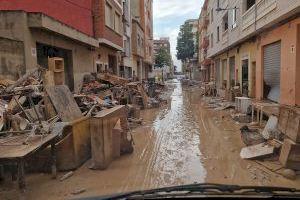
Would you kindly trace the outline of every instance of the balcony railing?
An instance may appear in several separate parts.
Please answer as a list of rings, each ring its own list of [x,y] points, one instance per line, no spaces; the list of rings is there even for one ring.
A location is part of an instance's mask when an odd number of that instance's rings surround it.
[[[259,0],[254,6],[245,12],[242,16],[242,24],[243,30],[247,29],[249,27],[254,24],[254,23],[267,15],[277,7],[277,3],[276,0]]]
[[[203,20],[203,24],[202,28],[205,29],[207,29],[209,22],[209,20],[207,18]]]
[[[222,44],[226,44],[228,41],[229,34],[228,33],[228,29],[222,33]]]
[[[202,49],[206,49],[209,45],[209,41],[207,37],[206,37],[202,39],[201,46]]]

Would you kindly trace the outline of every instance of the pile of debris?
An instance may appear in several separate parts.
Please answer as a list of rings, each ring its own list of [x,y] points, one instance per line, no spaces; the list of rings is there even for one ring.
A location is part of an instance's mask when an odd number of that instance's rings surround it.
[[[13,134],[28,134],[28,138],[32,135],[39,134],[47,134],[54,123],[60,120],[60,116],[56,114],[51,116],[47,109],[49,100],[45,98],[43,87],[43,82],[42,78],[43,69],[39,67],[32,72],[26,74],[17,81],[2,80],[0,84],[0,137],[5,137],[9,136]]]
[[[50,134],[58,123],[65,122],[64,127],[82,126],[77,131],[88,131],[88,133],[77,133],[88,135],[89,134],[88,126],[80,124],[82,120],[85,121],[91,117],[96,116],[113,108],[120,103],[114,100],[114,96],[107,84],[100,83],[94,79],[86,80],[82,90],[82,94],[72,94],[67,85],[55,85],[53,81],[54,77],[49,75],[48,71],[41,67],[39,67],[33,71],[26,74],[16,81],[4,80],[0,80],[0,136],[1,144],[5,144],[13,138],[19,135],[26,136],[21,145],[27,145],[33,136]],[[64,129],[61,127],[61,140],[57,143],[62,146],[59,150],[64,151],[64,145],[62,141],[68,137],[69,133],[64,133]],[[88,148],[90,141],[82,139],[79,143],[85,143],[83,146]],[[120,137],[127,139],[128,129]],[[72,147],[70,146],[66,148],[68,152]],[[86,148],[81,152],[89,152]],[[75,130],[70,133],[75,135]],[[81,160],[89,158],[88,154],[84,159]],[[77,162],[74,167],[78,166]],[[126,122],[127,117],[125,113]],[[109,132],[111,130],[105,130]]]
[[[243,141],[247,146],[242,149],[240,155],[242,159],[265,160],[280,163],[282,167],[276,168],[277,169],[272,171],[285,177],[291,179],[295,179],[297,174],[300,169],[300,110],[294,107],[280,106],[280,112],[279,117],[271,115],[268,120],[266,125],[265,125],[264,129],[254,128],[250,128],[247,126],[241,127],[241,137]],[[251,125],[253,126],[256,124],[252,123]],[[295,174],[292,177],[291,174]]]
[[[234,108],[234,103],[228,101],[223,99],[224,98],[214,97],[203,97],[202,100],[207,104],[206,107],[206,108],[211,109],[216,111],[220,111],[229,109]]]

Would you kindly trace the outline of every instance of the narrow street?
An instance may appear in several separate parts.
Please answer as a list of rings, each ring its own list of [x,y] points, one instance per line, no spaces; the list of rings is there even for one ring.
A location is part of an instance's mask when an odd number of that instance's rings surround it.
[[[26,196],[30,199],[62,199],[109,194],[121,192],[172,186],[185,184],[209,182],[214,183],[246,185],[258,185],[299,187],[299,181],[290,181],[266,170],[253,161],[242,160],[239,155],[240,150],[243,146],[239,133],[239,125],[234,123],[229,117],[228,112],[212,112],[206,109],[200,97],[198,87],[186,88],[182,87],[179,81],[174,80],[167,85],[174,89],[171,95],[171,105],[158,109],[145,110],[142,114],[145,124],[132,130],[135,143],[135,152],[131,155],[125,156],[113,162],[111,166],[105,171],[93,171],[88,169],[89,161],[78,170],[74,171],[74,175],[65,181],[49,180],[49,175],[39,174],[27,176],[28,186]],[[12,183],[5,186],[1,199],[14,199],[17,192],[10,189],[15,187]],[[84,193],[74,196],[72,192],[84,188]],[[60,177],[65,173],[60,173]]]

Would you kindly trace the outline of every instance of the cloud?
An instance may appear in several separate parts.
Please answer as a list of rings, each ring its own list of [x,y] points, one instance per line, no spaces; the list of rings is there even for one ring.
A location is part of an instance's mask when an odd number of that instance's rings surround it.
[[[156,19],[160,19],[172,17],[177,17],[184,16],[188,14],[194,13],[195,15],[200,14],[200,10],[203,3],[199,3],[203,0],[155,0],[154,1],[154,18]]]

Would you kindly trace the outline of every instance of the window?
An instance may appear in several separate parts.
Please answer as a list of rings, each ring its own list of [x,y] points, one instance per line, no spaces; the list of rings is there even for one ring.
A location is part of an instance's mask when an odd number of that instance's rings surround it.
[[[142,45],[141,44],[140,34],[139,36],[138,34],[138,46]]]
[[[149,48],[149,56],[152,56],[152,49],[150,45]]]
[[[221,41],[220,40],[220,27],[218,25],[217,30],[217,42]]]
[[[232,17],[233,23],[232,28],[235,28],[236,27],[237,15],[237,9],[238,8],[234,7]]]
[[[228,13],[226,13],[223,18],[222,21],[223,28],[223,32],[227,31],[228,29]]]
[[[256,0],[247,0],[243,2],[247,3],[246,4],[246,10],[245,11],[249,10],[254,4],[255,6]]]
[[[113,18],[112,7],[107,3],[106,2],[105,9],[105,23],[108,27],[112,28],[114,27],[113,24]]]
[[[213,42],[214,44],[213,38],[213,34],[211,34],[211,36],[210,43],[212,49],[213,47]]]
[[[211,9],[211,24],[213,21],[214,17],[213,13],[213,9]]]
[[[114,29],[117,33],[121,33],[121,18],[119,14],[117,13],[115,13],[115,20],[114,27],[115,25]]]

